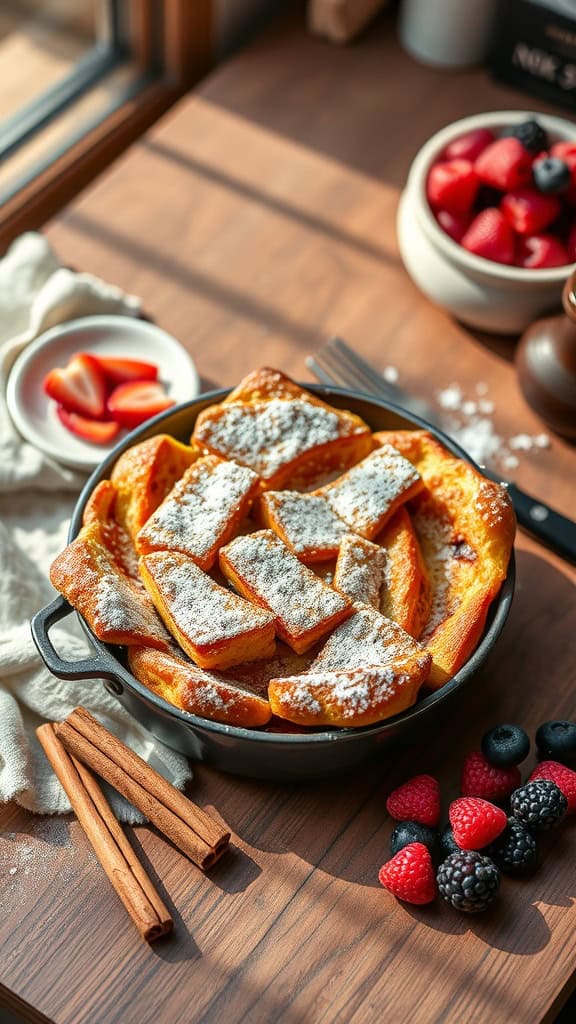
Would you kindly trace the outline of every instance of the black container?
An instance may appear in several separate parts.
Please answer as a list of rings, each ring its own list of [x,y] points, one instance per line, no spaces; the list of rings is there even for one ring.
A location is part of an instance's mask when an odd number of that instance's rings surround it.
[[[332,729],[308,734],[272,733],[219,724],[185,712],[169,704],[138,681],[127,668],[123,648],[103,643],[95,637],[82,617],[77,616],[94,650],[94,656],[75,663],[62,661],[48,637],[51,627],[74,610],[62,596],[35,615],[32,621],[32,632],[37,648],[50,671],[59,678],[104,680],[104,684],[139,722],[164,743],[194,759],[204,761],[219,769],[236,774],[271,780],[296,780],[325,777],[350,770],[365,762],[387,746],[412,740],[421,727],[429,730],[432,718],[439,712],[446,712],[451,699],[460,691],[484,662],[501,632],[509,611],[514,589],[515,570],[512,556],[506,578],[497,597],[492,604],[483,636],[473,655],[450,681],[406,711],[375,725],[353,729]],[[97,484],[108,477],[116,460],[127,448],[158,433],[168,433],[187,443],[199,411],[223,398],[227,391],[215,391],[160,415],[126,437],[91,475],[80,495],[70,524],[69,541],[73,540],[80,531],[85,504]],[[349,409],[364,419],[373,430],[426,428],[457,456],[473,462],[459,446],[428,423],[392,404],[339,388],[305,385],[336,407]]]

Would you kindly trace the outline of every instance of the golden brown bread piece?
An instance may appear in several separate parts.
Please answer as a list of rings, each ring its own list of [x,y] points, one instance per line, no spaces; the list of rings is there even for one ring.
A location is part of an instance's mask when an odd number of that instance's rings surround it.
[[[162,650],[168,650],[170,639],[142,585],[122,572],[104,539],[101,524],[97,521],[93,521],[81,529],[78,535],[53,562],[50,571],[50,578],[53,585],[85,619],[95,635],[102,641],[125,645],[142,644]]]
[[[198,567],[193,560],[177,552],[160,551],[141,556],[139,564],[141,576],[154,605],[168,628],[183,650],[202,668],[222,669],[245,662],[271,657],[275,648],[274,616],[269,612],[247,601],[218,584]]]
[[[430,586],[420,546],[409,514],[403,506],[393,516],[377,539],[379,544],[386,550],[386,566],[385,581],[381,591],[380,611],[384,616],[393,620],[414,637],[419,636],[430,612]]]
[[[385,584],[387,556],[385,549],[357,535],[348,533],[343,537],[338,555],[334,576],[333,586],[353,601],[370,605],[380,611],[382,589]]]
[[[240,594],[271,612],[274,617],[278,636],[298,653],[303,653],[351,613],[352,605],[346,597],[338,593],[299,561],[296,557],[271,530],[264,530],[237,538],[220,551],[219,560],[221,570]]]
[[[416,468],[389,444],[383,444],[337,479],[313,492],[325,497],[335,512],[349,527],[352,531],[369,540],[373,540],[400,506],[413,497],[422,489],[423,483]]]
[[[131,647],[128,655],[129,667],[138,680],[171,704],[189,713],[227,724],[249,728],[257,728],[266,724],[272,716],[268,700],[223,675],[200,668],[175,652],[161,652],[143,647]]]
[[[265,492],[257,502],[257,516],[264,526],[273,530],[290,550],[305,564],[311,564],[336,558],[341,542],[348,532],[348,527],[334,512],[326,498],[318,495],[289,490]]]
[[[276,490],[288,485],[296,489],[332,470],[343,469],[357,461],[371,450],[371,437],[369,428],[359,417],[347,411],[335,409],[300,387],[280,372],[265,368],[252,374],[223,402],[203,410],[196,421],[192,441],[203,450],[226,459],[232,459],[254,470],[262,479],[264,488]]]
[[[471,655],[483,632],[489,607],[506,576],[515,533],[515,517],[509,497],[503,487],[486,479],[469,464],[454,456],[426,431],[397,431],[373,435],[376,441],[391,444],[415,465],[424,480],[425,488],[410,505],[412,519],[422,551],[431,587],[431,611],[420,637],[432,654],[433,664],[428,685],[438,688],[453,676]]]
[[[185,471],[199,456],[199,451],[193,447],[182,444],[169,435],[159,434],[130,448],[121,455],[112,470],[111,479],[117,490],[115,516],[120,525],[125,528],[133,539]]]
[[[250,507],[259,485],[259,477],[249,469],[232,461],[225,461],[215,456],[207,456],[199,459],[188,468],[153,514],[149,518],[136,537],[136,548],[141,555],[159,550],[173,550],[189,556],[207,572],[215,562],[219,548],[229,541],[238,530]]]
[[[109,480],[103,480],[95,488],[85,505],[82,519],[83,525],[89,525],[94,522],[100,523],[102,540],[108,548],[121,569],[129,576],[139,580],[138,569],[138,556],[131,538],[127,531],[116,521],[114,513],[117,493],[115,485]]]

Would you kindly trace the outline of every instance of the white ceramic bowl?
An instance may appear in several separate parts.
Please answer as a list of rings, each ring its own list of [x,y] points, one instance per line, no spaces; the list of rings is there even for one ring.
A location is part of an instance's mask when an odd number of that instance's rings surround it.
[[[496,111],[473,116],[452,123],[432,136],[419,151],[412,164],[398,210],[397,228],[399,247],[406,269],[419,288],[433,301],[467,324],[486,331],[513,334],[521,332],[539,316],[560,306],[562,286],[574,265],[548,269],[532,270],[495,263],[468,252],[449,237],[438,224],[429,206],[426,195],[426,183],[429,169],[448,143],[468,131],[482,127],[498,130],[531,118],[537,119],[547,131],[552,142],[576,139],[576,125],[564,119],[526,111]]]

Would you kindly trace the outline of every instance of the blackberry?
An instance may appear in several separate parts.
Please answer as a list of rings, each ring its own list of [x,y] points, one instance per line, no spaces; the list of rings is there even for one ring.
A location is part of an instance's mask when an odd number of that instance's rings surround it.
[[[510,724],[501,724],[486,732],[482,738],[481,745],[482,752],[489,763],[496,767],[510,767],[515,766],[525,759],[529,751],[530,745],[529,737],[523,729],[516,725]]]
[[[510,799],[511,812],[519,822],[530,829],[545,830],[552,828],[563,819],[566,813],[568,804],[567,799],[555,783],[548,780],[537,780],[527,783],[513,792]]]
[[[567,190],[571,182],[571,173],[570,168],[566,162],[560,158],[547,156],[534,162],[532,170],[534,183],[537,189],[543,194],[558,194]]]
[[[490,847],[488,853],[502,872],[509,874],[520,874],[528,871],[535,866],[538,854],[536,840],[529,830],[513,817],[508,819],[508,824],[505,830]]]
[[[392,833],[390,841],[391,852],[393,856],[406,846],[415,842],[421,843],[428,848],[432,856],[438,855],[438,842],[439,838],[436,830],[416,822],[406,821],[398,824]]]
[[[446,857],[450,856],[453,853],[461,852],[461,848],[457,843],[454,837],[452,827],[448,824],[441,833],[440,836],[440,846]]]
[[[540,759],[557,761],[570,767],[576,768],[576,722],[570,721],[550,721],[540,725],[536,733],[536,743]]]
[[[497,866],[488,856],[474,851],[460,851],[451,855],[440,865],[437,875],[437,882],[440,895],[457,910],[469,913],[482,912],[495,900],[499,888],[500,876]]]
[[[528,152],[536,154],[548,149],[548,140],[547,133],[539,123],[533,119],[529,119],[504,131],[503,136],[517,138]]]

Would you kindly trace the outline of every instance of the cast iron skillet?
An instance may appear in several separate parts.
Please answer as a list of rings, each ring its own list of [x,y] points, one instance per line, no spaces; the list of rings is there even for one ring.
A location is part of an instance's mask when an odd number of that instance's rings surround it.
[[[105,644],[96,638],[82,617],[77,617],[94,650],[94,656],[74,663],[62,660],[50,641],[49,632],[52,626],[74,610],[61,595],[32,619],[32,634],[37,647],[49,670],[58,678],[104,680],[104,685],[151,733],[169,746],[195,759],[205,761],[219,769],[236,774],[273,780],[291,780],[323,777],[350,770],[393,743],[406,743],[421,728],[429,729],[434,716],[442,709],[446,713],[451,698],[465,686],[486,659],[501,633],[509,611],[514,589],[515,568],[513,554],[506,578],[491,608],[483,637],[472,656],[458,673],[443,687],[427,696],[410,709],[378,724],[366,727],[300,734],[262,732],[213,722],[185,712],[169,704],[138,681],[128,670],[123,648]],[[90,476],[80,495],[70,524],[69,541],[73,540],[80,531],[84,507],[95,486],[109,475],[120,454],[134,444],[162,431],[188,443],[197,414],[204,408],[221,400],[228,392],[219,389],[161,414],[126,437]],[[390,403],[365,397],[360,393],[339,388],[305,384],[308,388],[337,407],[349,409],[364,419],[373,430],[426,428],[459,458],[472,462],[465,452],[449,438],[423,420]]]

